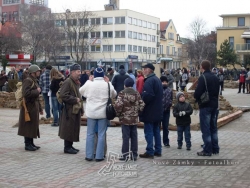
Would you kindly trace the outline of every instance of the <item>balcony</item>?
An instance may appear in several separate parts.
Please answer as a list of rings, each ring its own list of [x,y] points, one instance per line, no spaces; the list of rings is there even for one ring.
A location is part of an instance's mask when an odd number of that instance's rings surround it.
[[[250,53],[250,43],[246,43],[244,44],[235,44],[236,48],[236,51],[242,51],[246,52],[249,51]]]

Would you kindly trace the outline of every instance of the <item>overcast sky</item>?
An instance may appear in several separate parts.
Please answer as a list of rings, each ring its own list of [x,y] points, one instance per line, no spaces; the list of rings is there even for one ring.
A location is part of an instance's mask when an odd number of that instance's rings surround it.
[[[120,9],[128,9],[143,13],[157,17],[162,21],[167,21],[170,19],[172,19],[177,31],[182,37],[186,37],[190,36],[190,33],[188,27],[193,20],[197,17],[199,17],[206,21],[208,30],[215,30],[215,27],[222,26],[222,18],[218,15],[225,14],[250,13],[250,0],[197,0],[120,0]],[[85,6],[87,10],[104,10],[104,4],[108,4],[109,0],[49,0],[49,6],[53,12],[61,12],[69,9],[72,11],[84,10]]]

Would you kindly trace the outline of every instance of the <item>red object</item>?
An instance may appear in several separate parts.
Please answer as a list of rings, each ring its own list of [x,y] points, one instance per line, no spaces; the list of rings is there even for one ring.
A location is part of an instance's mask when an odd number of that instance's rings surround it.
[[[246,80],[245,75],[245,74],[240,74],[240,83],[245,83],[245,78]]]
[[[139,75],[136,83],[136,87],[137,91],[141,94],[143,90],[144,82],[144,77],[141,75]]]

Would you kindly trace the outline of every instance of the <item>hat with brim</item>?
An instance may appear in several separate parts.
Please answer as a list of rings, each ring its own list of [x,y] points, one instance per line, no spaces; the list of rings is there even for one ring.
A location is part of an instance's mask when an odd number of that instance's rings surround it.
[[[154,64],[148,63],[145,65],[141,67],[144,68],[148,68],[154,71],[155,69],[156,68],[152,65]]]

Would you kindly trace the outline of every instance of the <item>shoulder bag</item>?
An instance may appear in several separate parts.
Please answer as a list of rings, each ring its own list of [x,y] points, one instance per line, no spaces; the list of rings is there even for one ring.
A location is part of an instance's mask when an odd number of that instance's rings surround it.
[[[200,104],[205,104],[209,102],[210,101],[209,97],[209,93],[208,92],[206,79],[203,73],[202,75],[203,77],[205,82],[206,90],[201,96],[200,99]]]
[[[106,108],[106,116],[108,120],[112,120],[116,117],[116,113],[112,103],[112,99],[110,97],[110,86],[108,82],[108,95],[109,95]]]

